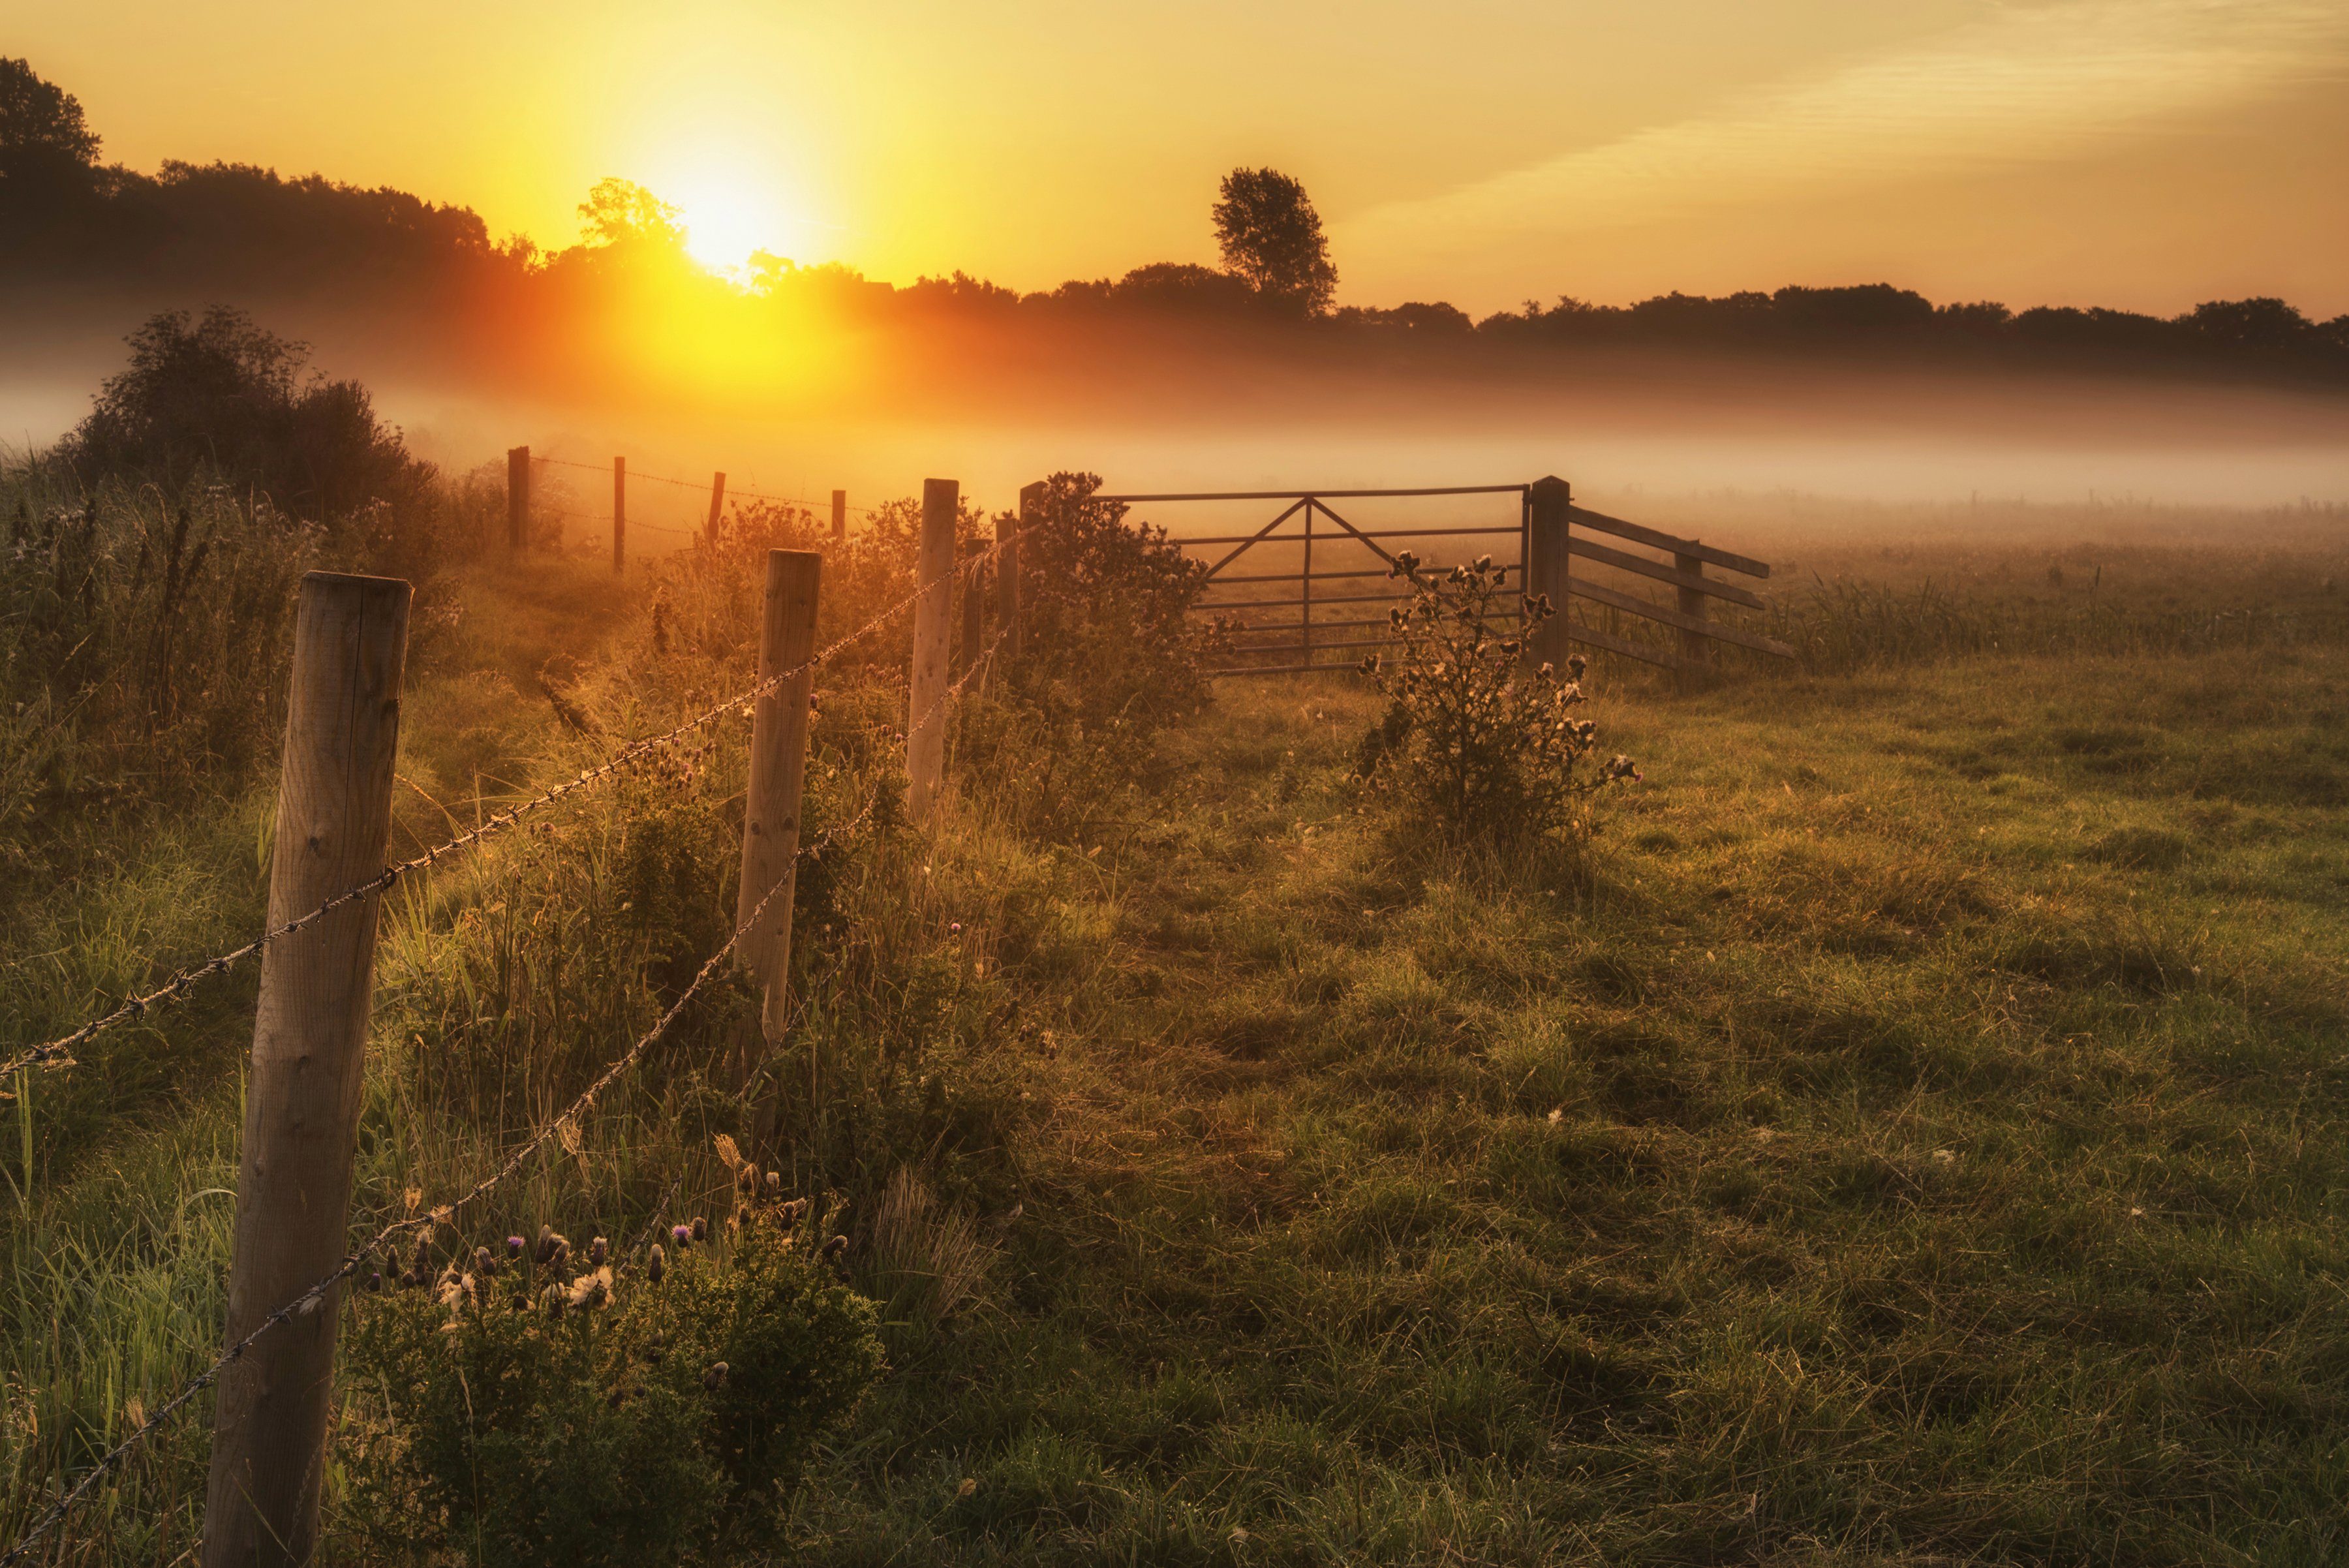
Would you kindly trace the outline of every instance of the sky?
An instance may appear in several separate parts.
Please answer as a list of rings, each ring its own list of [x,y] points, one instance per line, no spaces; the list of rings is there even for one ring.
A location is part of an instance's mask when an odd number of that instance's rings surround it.
[[[15,1],[0,45],[80,98],[110,160],[150,171],[165,159],[255,162],[473,206],[497,232],[568,244],[585,189],[607,174],[638,181],[682,206],[698,253],[723,265],[758,246],[804,263],[839,260],[892,282],[959,269],[1025,290],[1164,260],[1215,262],[1207,210],[1225,170],[1270,164],[1303,180],[1328,225],[1343,304],[1444,298],[1478,312],[1565,296],[1615,304],[1659,293],[1889,281],[1942,298],[2110,306],[2171,313],[2206,298],[2279,294],[2318,317],[2349,312],[2349,12],[2340,0],[1196,0],[1151,5],[1091,0],[693,0],[662,5],[522,1],[355,7],[267,0],[83,0],[71,7]]]

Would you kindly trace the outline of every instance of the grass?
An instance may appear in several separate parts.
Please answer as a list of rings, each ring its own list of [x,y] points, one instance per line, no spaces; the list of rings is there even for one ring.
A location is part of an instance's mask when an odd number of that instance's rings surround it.
[[[2349,649],[2332,634],[2187,654],[2130,638],[2060,652],[1935,654],[1667,697],[1634,682],[1603,692],[1593,717],[1646,771],[1584,853],[1497,857],[1362,815],[1344,774],[1373,711],[1351,683],[1227,685],[1206,718],[1164,736],[1136,783],[1060,838],[1019,835],[1021,774],[970,775],[943,826],[864,835],[807,923],[802,1023],[735,1094],[749,996],[730,987],[566,1155],[534,1168],[481,1228],[632,1233],[722,1187],[709,1139],[722,1130],[843,1210],[859,1280],[889,1307],[892,1368],[760,1560],[780,1563],[2337,1563],[2349,1550],[2344,888],[2349,888]],[[624,818],[592,810],[447,875],[388,919],[360,1177],[362,1219],[475,1174],[642,1022],[724,909],[731,739],[688,775],[645,782]],[[6,1346],[10,1506],[202,1359],[216,1334],[234,1155],[236,998],[124,1048],[137,1115],[57,1135],[13,1200]],[[409,710],[399,844],[594,749],[532,689],[549,652],[578,655],[577,709],[622,731],[709,687],[723,659],[657,659],[585,573],[468,584],[465,616]],[[257,904],[248,805],[55,900],[42,942],[80,952],[111,929],[123,974],[160,931],[196,950]],[[203,1475],[202,1419],[113,1490],[63,1561],[167,1563],[191,1542]],[[872,782],[886,691],[827,694],[813,810],[842,821]],[[662,871],[714,866],[708,902],[651,911]]]

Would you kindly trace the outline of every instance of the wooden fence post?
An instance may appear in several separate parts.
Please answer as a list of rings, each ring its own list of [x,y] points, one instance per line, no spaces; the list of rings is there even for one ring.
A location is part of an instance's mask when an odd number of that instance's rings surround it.
[[[1702,632],[1683,628],[1679,634],[1680,651],[1684,663],[1677,673],[1679,685],[1684,690],[1699,683],[1709,659],[1709,640]],[[1676,607],[1684,614],[1701,620],[1707,618],[1707,596],[1701,590],[1684,586],[1676,587]],[[1697,556],[1675,552],[1673,560],[1678,570],[1702,578],[1705,563]]]
[[[1022,645],[1019,561],[1021,535],[1040,514],[1048,485],[1037,481],[1021,488],[1018,514],[999,521],[999,549],[997,559],[996,576],[999,618],[1003,639],[1002,651],[1007,658],[1018,659]]]
[[[713,475],[710,502],[705,529],[705,538],[714,544],[718,539],[726,489],[727,476],[723,471],[716,471]]]
[[[1533,663],[1549,662],[1563,670],[1569,651],[1567,627],[1569,580],[1568,519],[1571,493],[1568,483],[1553,475],[1536,482],[1528,492],[1528,562],[1522,587],[1528,600],[1546,595],[1554,612],[1528,639],[1527,659]]]
[[[788,990],[795,863],[799,847],[804,763],[815,671],[807,666],[814,649],[823,556],[816,552],[770,550],[758,677],[762,685],[788,670],[797,670],[759,697],[754,709],[737,913],[738,925],[748,921],[761,899],[775,891],[757,926],[745,933],[737,952],[745,971],[763,985],[762,1035],[771,1044],[781,1039]],[[741,1077],[747,1083],[753,1064],[746,1062]]]
[[[915,606],[906,747],[909,815],[918,823],[927,817],[942,785],[946,715],[943,700],[948,687],[947,661],[951,630],[951,579],[955,571],[955,535],[959,484],[954,480],[927,479],[925,483],[921,536],[917,546],[916,580],[921,593]]]
[[[962,584],[961,644],[958,662],[960,672],[967,672],[975,668],[979,659],[984,638],[984,616],[987,594],[982,567],[970,566]],[[979,547],[974,546],[974,556]]]
[[[519,553],[527,548],[527,527],[531,499],[531,452],[527,445],[508,450],[508,545],[511,552]]]
[[[380,896],[368,896],[270,944],[263,958],[244,1120],[224,1343],[236,1344],[344,1260]],[[411,587],[396,579],[310,572],[301,581],[267,918],[274,928],[381,873],[388,838]],[[204,1526],[204,1568],[313,1564],[341,1290],[337,1287],[232,1360],[220,1377]]]
[[[616,455],[613,466],[613,513],[612,543],[613,568],[616,575],[625,573],[626,499],[626,464],[624,456]]]
[[[832,538],[836,544],[844,541],[846,536],[846,493],[844,489],[833,489],[831,493],[831,511]]]

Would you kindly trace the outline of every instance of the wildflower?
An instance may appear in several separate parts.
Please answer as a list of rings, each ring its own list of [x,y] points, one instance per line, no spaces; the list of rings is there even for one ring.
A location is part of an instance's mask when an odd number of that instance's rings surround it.
[[[950,935],[959,935],[963,929],[960,921],[950,922],[949,930]]]
[[[474,1253],[474,1272],[484,1278],[493,1277],[496,1270],[496,1258],[486,1246],[476,1247]]]
[[[809,1210],[809,1199],[801,1197],[784,1204],[778,1210],[777,1218],[780,1224],[786,1232],[792,1230]],[[780,1183],[778,1179],[774,1183],[779,1189]],[[771,1179],[774,1179],[776,1173],[771,1173]]]
[[[978,1482],[972,1478],[966,1477],[958,1484],[956,1494],[957,1501],[967,1499],[975,1493]]]
[[[370,1293],[379,1293],[384,1288],[384,1277],[380,1270],[370,1271],[365,1289]]]
[[[524,1238],[515,1235],[510,1235],[505,1241],[507,1254],[510,1261],[518,1261],[523,1254],[525,1245]]]
[[[574,1281],[567,1293],[568,1304],[586,1308],[600,1307],[609,1299],[612,1277],[609,1267],[600,1267],[594,1272],[581,1275]]]
[[[765,1187],[768,1194],[771,1198],[779,1197],[781,1186],[780,1170],[771,1169],[765,1173]]]
[[[562,1286],[556,1283],[549,1283],[541,1295],[550,1317],[558,1320],[562,1317],[566,1303],[566,1295]]]
[[[707,1392],[715,1392],[726,1383],[730,1369],[727,1363],[721,1361],[713,1364],[705,1373],[702,1379],[702,1386]]]
[[[694,1229],[688,1225],[679,1224],[672,1227],[669,1233],[672,1241],[681,1253],[689,1250],[695,1238]]]
[[[691,1221],[691,1231],[692,1238],[696,1242],[707,1241],[708,1232],[707,1217],[696,1215]]]
[[[655,1243],[650,1250],[647,1269],[647,1282],[657,1285],[661,1281],[666,1272],[665,1251],[658,1243]]]
[[[593,1265],[600,1268],[606,1263],[609,1254],[609,1248],[607,1239],[602,1236],[596,1236],[592,1241],[589,1254],[589,1262]]]

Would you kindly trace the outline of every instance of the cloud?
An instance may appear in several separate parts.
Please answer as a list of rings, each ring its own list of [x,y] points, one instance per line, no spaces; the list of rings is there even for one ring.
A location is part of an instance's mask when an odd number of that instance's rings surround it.
[[[1412,271],[1506,244],[1651,222],[1695,212],[2013,164],[2073,159],[2177,118],[2252,101],[2301,83],[2349,76],[2349,6],[2293,0],[2060,0],[2045,5],[2002,4],[1992,15],[1923,43],[1747,96],[1713,114],[1652,128],[1428,198],[1378,207],[1332,225],[1339,243],[1381,272]]]

